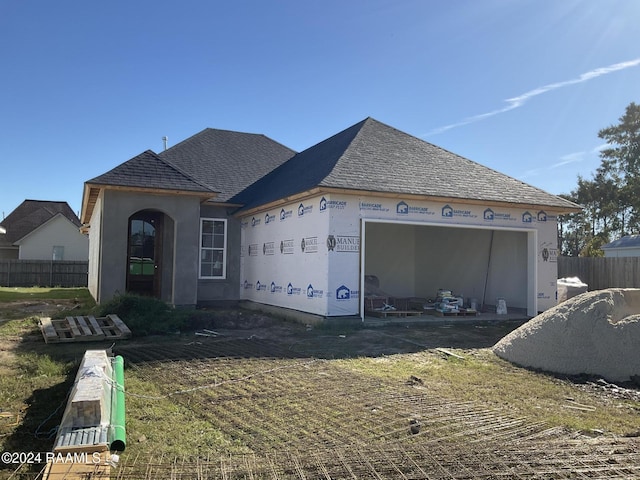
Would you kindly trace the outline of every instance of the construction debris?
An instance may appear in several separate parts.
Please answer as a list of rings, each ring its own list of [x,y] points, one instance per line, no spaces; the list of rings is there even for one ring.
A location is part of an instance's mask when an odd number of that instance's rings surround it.
[[[126,325],[117,315],[109,314],[104,317],[84,316],[68,316],[63,319],[56,319],[52,320],[49,316],[40,318],[40,328],[46,343],[86,342],[128,338],[131,336],[131,331]]]

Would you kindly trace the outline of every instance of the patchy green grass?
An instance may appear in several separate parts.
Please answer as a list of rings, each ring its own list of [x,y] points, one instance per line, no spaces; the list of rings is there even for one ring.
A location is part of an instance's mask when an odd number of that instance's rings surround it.
[[[80,302],[85,303],[92,303],[93,300],[87,288],[82,288],[31,287],[0,287],[0,303],[12,302],[22,300],[47,300],[76,299]]]
[[[5,321],[0,323],[0,337],[19,337],[36,334],[39,332],[39,317],[35,316],[30,316],[30,317]]]

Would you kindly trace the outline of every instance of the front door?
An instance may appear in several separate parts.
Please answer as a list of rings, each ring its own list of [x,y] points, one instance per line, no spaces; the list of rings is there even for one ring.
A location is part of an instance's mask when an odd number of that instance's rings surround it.
[[[140,211],[129,218],[128,245],[127,292],[150,296],[159,297],[160,292],[162,221],[162,214],[154,211]]]

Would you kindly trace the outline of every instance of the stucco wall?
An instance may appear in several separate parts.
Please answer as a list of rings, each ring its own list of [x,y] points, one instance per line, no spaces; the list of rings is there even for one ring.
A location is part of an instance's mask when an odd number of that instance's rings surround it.
[[[173,242],[165,240],[163,255],[164,263],[169,262],[172,270],[171,278],[163,277],[162,291],[165,301],[178,306],[197,305],[197,274],[200,202],[197,197],[185,196],[153,195],[115,190],[105,190],[102,208],[102,245],[100,253],[100,279],[97,300],[102,304],[119,292],[125,292],[126,284],[128,218],[140,210],[154,210],[162,212],[171,219],[171,223],[165,218],[165,225],[169,225],[173,231]],[[173,258],[168,258],[169,245],[173,245]]]
[[[203,204],[200,210],[200,216],[204,218],[227,219],[226,279],[198,279],[198,304],[204,305],[215,304],[222,302],[237,302],[240,298],[240,246],[241,242],[240,225],[240,220],[234,217],[228,217],[226,207]]]
[[[19,241],[19,245],[20,249],[19,258],[25,260],[52,260],[53,246],[60,246],[64,248],[64,255],[62,260],[75,261],[86,261],[88,257],[89,246],[87,237],[79,231],[78,227],[72,223],[65,217],[61,215],[57,215],[39,227]]]

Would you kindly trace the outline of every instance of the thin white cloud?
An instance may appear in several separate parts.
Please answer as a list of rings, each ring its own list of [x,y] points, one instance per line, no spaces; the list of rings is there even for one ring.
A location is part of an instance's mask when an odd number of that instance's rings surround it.
[[[584,73],[576,78],[569,80],[546,85],[536,88],[516,97],[511,98],[504,100],[507,105],[499,109],[465,118],[459,122],[440,127],[428,132],[425,136],[441,133],[451,129],[477,122],[496,115],[521,107],[532,98],[537,96],[560,88],[585,82],[608,74],[640,65],[640,58],[618,63],[605,67],[598,68]]]
[[[558,168],[565,165],[573,163],[581,162],[585,160],[585,156],[590,152],[580,151],[582,152],[575,152],[561,156],[559,161],[551,165],[549,168],[552,169]]]
[[[550,170],[556,169],[570,164],[590,161],[593,159],[593,155],[597,154],[609,145],[605,143],[584,151],[579,151],[566,154],[559,157],[557,162],[547,166],[528,170],[523,173],[519,178],[522,179],[538,176],[546,173]]]

